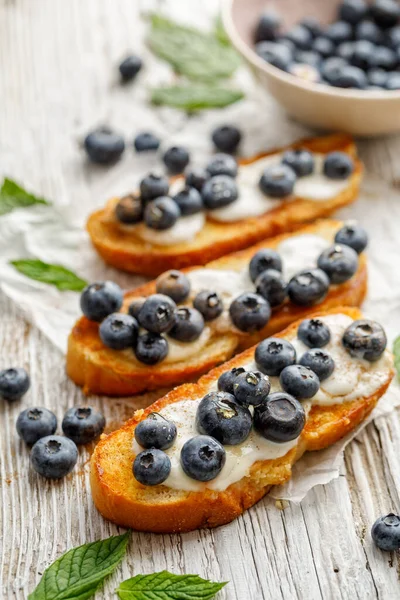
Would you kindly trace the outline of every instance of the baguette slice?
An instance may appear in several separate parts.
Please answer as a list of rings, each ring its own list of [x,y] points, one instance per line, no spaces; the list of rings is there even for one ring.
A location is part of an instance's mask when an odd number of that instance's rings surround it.
[[[318,309],[324,310],[343,305],[358,306],[363,302],[367,288],[367,271],[365,254],[360,254],[358,271],[351,279],[340,285],[332,286],[325,300],[316,307],[301,307],[288,303],[274,312],[268,324],[260,331],[252,335],[242,333],[232,327],[221,335],[213,321],[209,323],[211,334],[206,344],[194,354],[189,354],[191,344],[185,344],[189,351],[180,360],[172,363],[167,360],[153,366],[147,366],[137,361],[132,351],[116,351],[104,346],[99,337],[97,324],[82,316],[76,323],[69,337],[67,356],[67,373],[74,382],[84,388],[85,393],[95,393],[113,396],[128,396],[147,390],[168,387],[193,380],[218,364],[229,359],[233,354],[250,346],[284,328],[297,319],[303,318]],[[276,247],[283,241],[296,235],[309,234],[318,234],[332,242],[336,232],[344,223],[332,220],[321,220],[294,233],[279,236],[242,251],[225,256],[209,264],[206,268],[241,271],[258,250],[265,247]],[[122,311],[127,311],[129,305],[134,297],[150,295],[155,292],[155,282],[153,281],[126,293]],[[184,270],[187,272],[197,268]]]
[[[357,427],[372,410],[389,385],[393,375],[392,358],[388,351],[372,395],[344,403],[326,406],[314,405],[308,415],[305,427],[296,445],[280,458],[254,462],[247,475],[223,491],[215,491],[204,486],[204,490],[193,492],[169,488],[164,485],[150,487],[141,485],[132,475],[132,466],[135,455],[132,444],[136,425],[151,412],[156,412],[176,402],[202,398],[216,382],[221,374],[230,368],[244,365],[254,358],[254,346],[202,377],[197,384],[188,384],[178,387],[146,409],[136,411],[133,417],[120,429],[102,438],[91,457],[91,487],[95,505],[104,517],[122,526],[150,532],[170,532],[187,531],[204,527],[214,527],[230,522],[263,497],[273,485],[282,484],[291,477],[291,466],[307,451],[319,450],[331,445]],[[352,308],[338,308],[325,313],[316,313],[320,316],[331,314],[344,314],[356,320],[361,317],[360,310]],[[277,336],[281,337],[293,337],[300,323],[296,322]]]
[[[362,164],[356,157],[356,148],[351,137],[341,134],[298,141],[290,147],[295,148],[306,148],[314,152],[325,154],[336,150],[346,152],[355,159],[355,169],[348,182],[348,187],[335,197],[325,201],[313,201],[301,198],[286,202],[260,216],[231,223],[223,223],[207,219],[206,224],[193,241],[172,246],[159,246],[144,242],[130,231],[122,228],[113,215],[118,198],[111,199],[105,208],[92,213],[87,222],[87,229],[95,248],[105,262],[123,271],[155,276],[169,269],[178,269],[194,265],[203,265],[228,253],[248,247],[266,238],[293,230],[305,224],[330,215],[340,208],[353,202],[358,195],[362,172]],[[269,155],[287,149],[283,148],[242,160],[240,164],[249,164]]]

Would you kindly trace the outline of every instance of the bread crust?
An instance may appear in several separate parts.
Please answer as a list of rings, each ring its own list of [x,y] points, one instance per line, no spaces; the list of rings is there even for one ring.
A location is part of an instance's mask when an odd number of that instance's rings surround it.
[[[358,271],[351,279],[343,284],[331,288],[325,300],[316,307],[299,307],[289,303],[282,308],[274,311],[269,322],[260,332],[250,335],[232,331],[223,335],[213,334],[200,356],[189,357],[185,361],[147,366],[131,359],[127,361],[120,352],[109,349],[102,344],[98,334],[99,325],[83,317],[78,320],[69,336],[67,355],[67,373],[74,382],[83,387],[85,393],[94,393],[112,396],[129,396],[143,391],[172,386],[195,379],[218,364],[229,359],[236,352],[249,347],[261,340],[283,329],[296,320],[304,318],[316,310],[327,310],[341,305],[358,306],[363,302],[367,289],[367,272],[365,255],[361,254]],[[207,267],[215,269],[233,269],[242,268],[258,250],[264,247],[275,247],[293,234],[284,234],[236,253],[228,255],[210,263]],[[310,234],[317,232],[333,236],[335,231],[341,226],[340,222],[333,220],[321,220],[296,232]],[[155,280],[125,293],[124,307],[127,308],[134,297],[145,296],[155,292]],[[189,272],[193,268],[183,270]]]
[[[203,229],[192,242],[177,244],[173,246],[158,246],[144,242],[128,231],[122,229],[117,220],[110,219],[109,215],[118,199],[112,198],[106,207],[95,212],[88,218],[87,229],[95,248],[106,263],[124,271],[153,276],[157,275],[169,269],[179,269],[194,265],[203,265],[226,254],[248,247],[263,239],[294,230],[305,224],[330,215],[340,208],[353,202],[358,194],[363,169],[362,164],[356,157],[356,148],[351,137],[343,134],[336,134],[328,136],[303,140],[291,145],[290,148],[306,148],[314,152],[327,153],[335,150],[345,151],[355,159],[355,169],[349,180],[348,187],[334,198],[326,201],[316,202],[300,198],[282,205],[260,216],[231,223],[220,223],[208,218]],[[269,155],[287,149],[282,148],[241,160],[240,164],[249,164]]]
[[[273,485],[282,484],[291,477],[291,466],[307,451],[319,450],[336,442],[359,425],[373,409],[388,387],[393,376],[393,369],[388,370],[385,382],[375,394],[346,403],[329,406],[312,406],[298,444],[284,456],[274,460],[258,461],[251,467],[249,475],[220,492],[207,489],[200,492],[189,492],[170,490],[163,485],[149,488],[138,483],[132,475],[132,465],[134,458],[132,444],[135,426],[152,411],[159,411],[165,406],[184,399],[197,398],[207,393],[211,384],[227,369],[244,364],[253,358],[255,348],[250,348],[227,363],[214,369],[195,384],[188,384],[178,387],[146,409],[140,410],[120,429],[102,438],[95,449],[91,459],[91,487],[95,505],[104,517],[122,526],[144,531],[160,533],[181,532],[206,527],[214,527],[230,522],[263,497]],[[345,313],[355,320],[361,317],[360,310],[353,308],[339,308],[314,315]],[[277,336],[282,337],[292,334],[300,324],[296,322]]]

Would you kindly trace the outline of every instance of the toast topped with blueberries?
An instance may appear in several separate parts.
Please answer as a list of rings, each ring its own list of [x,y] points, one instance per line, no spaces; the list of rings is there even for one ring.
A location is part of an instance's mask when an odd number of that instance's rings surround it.
[[[365,296],[367,283],[366,259],[363,251],[367,243],[367,233],[354,223],[345,224],[331,220],[322,220],[295,233],[279,236],[242,251],[228,255],[203,267],[167,272],[157,279],[125,294],[112,282],[94,283],[83,291],[81,305],[84,316],[77,321],[69,337],[67,360],[67,371],[70,377],[87,392],[116,396],[131,395],[147,390],[171,386],[192,380],[244,349],[318,309],[327,309],[340,305],[359,306]]]
[[[180,386],[144,410],[140,410],[120,429],[102,438],[91,457],[91,488],[95,504],[104,517],[122,526],[144,531],[159,532],[187,531],[202,527],[213,527],[230,522],[263,497],[273,485],[282,484],[290,478],[292,465],[307,451],[319,450],[333,444],[358,426],[372,410],[389,385],[394,373],[392,354],[386,350],[386,334],[378,323],[364,318],[356,308],[337,308],[294,323],[275,337],[266,339],[201,378],[198,383]]]
[[[106,263],[125,271],[155,276],[169,269],[178,269],[195,265],[203,265],[228,253],[248,247],[266,238],[290,231],[319,218],[329,216],[336,210],[354,201],[358,195],[363,166],[357,156],[355,145],[349,136],[336,134],[331,136],[302,140],[289,147],[241,160],[238,164],[232,156],[225,154],[215,154],[204,169],[194,169],[169,181],[166,177],[150,173],[141,182],[139,192],[120,198],[112,198],[105,207],[93,213],[88,219],[87,228],[94,247]]]

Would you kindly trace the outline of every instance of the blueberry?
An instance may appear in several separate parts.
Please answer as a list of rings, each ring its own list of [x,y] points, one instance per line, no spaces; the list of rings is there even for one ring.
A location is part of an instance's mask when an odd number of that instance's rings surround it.
[[[282,271],[282,260],[279,254],[274,250],[270,248],[265,248],[258,251],[252,258],[250,262],[249,267],[250,277],[254,283],[262,272],[271,269],[278,271]]]
[[[358,257],[357,252],[348,246],[337,244],[335,244],[322,252],[318,259],[318,267],[322,269],[326,273],[333,284],[339,284],[344,282],[351,278],[356,272],[358,268]]]
[[[238,170],[237,162],[234,157],[229,154],[223,153],[214,154],[207,164],[206,169],[212,177],[219,175],[226,175],[230,177],[235,178],[237,174]]]
[[[312,44],[312,49],[316,52],[320,54],[323,58],[327,58],[333,55],[335,50],[335,46],[333,42],[329,38],[322,36],[315,38]]]
[[[328,344],[331,338],[330,329],[324,322],[317,318],[303,320],[299,326],[297,331],[297,335],[301,342],[302,342],[310,348],[320,348]]]
[[[236,127],[232,125],[224,125],[216,128],[212,133],[212,140],[216,148],[221,152],[228,153],[232,153],[236,152],[238,146],[241,140],[242,136],[240,130]]]
[[[16,425],[17,432],[21,439],[27,444],[32,445],[36,443],[40,438],[54,434],[57,428],[57,419],[53,412],[43,407],[32,408],[22,411],[17,418]]]
[[[400,88],[400,73],[398,72],[392,72],[388,74],[388,77],[386,83],[386,89],[391,90],[399,90]]]
[[[199,338],[204,328],[204,319],[200,312],[194,308],[186,307],[179,307],[175,312],[175,322],[169,333],[170,337],[181,342],[192,342]]]
[[[204,185],[207,180],[210,179],[210,174],[206,169],[198,168],[193,168],[186,172],[185,178],[185,182],[187,186],[196,188],[200,193]]]
[[[217,293],[213,291],[207,290],[201,290],[196,296],[193,301],[193,305],[202,315],[206,322],[214,319],[221,315],[223,311],[223,303],[221,299]]]
[[[247,333],[252,333],[261,329],[268,323],[271,315],[271,310],[267,301],[259,295],[251,292],[245,292],[234,299],[230,306],[229,312],[233,323],[238,329]]]
[[[352,50],[351,54],[348,58],[353,66],[366,70],[370,68],[374,65],[374,57],[378,48],[374,44],[367,40],[357,40],[352,46]]]
[[[388,77],[388,73],[382,69],[372,68],[367,73],[367,77],[370,85],[376,86],[379,88],[385,88],[387,81]]]
[[[330,354],[324,350],[319,348],[314,348],[305,352],[300,359],[299,364],[312,370],[317,376],[320,381],[322,381],[326,379],[333,373],[335,366],[334,360]]]
[[[266,401],[271,389],[271,385],[268,377],[260,372],[256,371],[248,371],[237,376],[233,384],[233,390],[235,398],[239,404],[246,406],[251,405],[256,406]]]
[[[98,282],[91,284],[84,289],[81,295],[80,302],[80,306],[83,313],[87,318],[93,321],[100,322],[110,314],[119,310],[122,305],[123,299],[123,294],[121,288],[116,284],[110,281]]]
[[[383,33],[379,27],[373,22],[368,20],[364,20],[359,23],[355,28],[355,38],[359,40],[367,40],[375,44],[379,44],[383,43],[384,39]]]
[[[385,332],[381,325],[374,321],[365,319],[361,319],[353,322],[346,330],[343,335],[342,341],[343,345],[350,355],[356,358],[373,362],[379,359],[382,355],[387,345],[387,340]]]
[[[280,377],[280,384],[285,392],[295,397],[296,399],[301,400],[312,398],[318,391],[320,386],[320,382],[316,373],[309,368],[301,365],[291,365],[282,370]]]
[[[140,310],[142,307],[146,299],[145,297],[135,297],[131,302],[128,308],[128,314],[133,317],[134,317],[137,321]]]
[[[138,361],[148,365],[154,365],[164,360],[168,353],[168,343],[166,339],[160,335],[148,332],[138,336],[137,344],[134,350],[136,357]]]
[[[374,53],[371,61],[373,66],[389,71],[394,70],[398,63],[398,58],[395,52],[391,49],[384,46],[375,47]]]
[[[171,228],[176,222],[181,215],[179,207],[173,199],[167,196],[161,196],[148,203],[144,212],[144,220],[147,226],[153,229],[160,230],[165,230]]]
[[[296,360],[296,353],[295,349],[291,343],[284,339],[271,337],[264,340],[257,345],[255,352],[255,361],[257,366],[260,371],[269,376],[279,376],[282,370],[286,367],[295,364]]]
[[[134,138],[134,147],[137,152],[146,152],[159,150],[158,149],[160,145],[160,140],[157,136],[150,132],[143,132],[139,134]]]
[[[169,270],[158,277],[156,281],[156,290],[158,294],[163,294],[170,297],[177,303],[183,302],[188,296],[190,292],[190,282],[187,276],[183,272],[176,270]]]
[[[58,479],[63,477],[70,473],[76,464],[78,456],[78,452],[76,444],[69,438],[53,435],[49,435],[38,440],[33,446],[30,457],[31,464],[34,470],[43,477],[50,479]]]
[[[304,149],[295,149],[293,150],[289,150],[285,152],[282,157],[282,163],[290,167],[295,173],[299,177],[306,176],[312,174],[314,170],[315,162],[313,154],[309,151]]]
[[[324,33],[334,44],[339,44],[343,42],[351,40],[353,33],[351,25],[345,21],[336,21],[327,27]]]
[[[136,480],[143,485],[152,486],[162,484],[169,476],[171,469],[171,462],[168,456],[161,450],[153,448],[145,450],[137,455],[133,464],[133,473]]]
[[[311,306],[322,301],[327,295],[329,288],[329,280],[325,272],[318,268],[301,271],[290,280],[288,286],[288,291],[289,299],[295,304],[301,306]]]
[[[30,377],[24,368],[9,368],[4,370],[0,371],[0,397],[9,402],[14,402],[20,400],[22,397],[28,390],[30,386]]]
[[[67,410],[62,421],[62,428],[64,435],[73,440],[77,445],[90,443],[97,438],[103,433],[106,423],[104,416],[97,410],[91,407],[74,407]]]
[[[300,434],[304,427],[306,418],[304,410],[300,402],[288,394],[283,392],[277,392],[270,395],[268,401],[255,408],[254,413],[254,426],[256,430],[261,436],[270,441],[277,443],[281,443],[288,442],[297,438]]]
[[[115,210],[116,217],[121,223],[128,224],[133,224],[137,223],[141,221],[143,217],[143,208],[142,203],[140,198],[136,197],[132,194],[126,196],[121,198],[116,205]]]
[[[334,56],[326,59],[323,63],[321,67],[321,74],[324,80],[325,80],[332,85],[336,85],[336,82],[341,75],[342,69],[348,64],[343,58]]]
[[[292,194],[296,180],[296,174],[294,170],[285,164],[279,164],[265,169],[259,181],[259,187],[264,194],[275,198],[281,198],[286,197]]]
[[[390,46],[395,49],[399,48],[400,46],[400,25],[397,25],[393,27],[393,28],[386,32],[386,40],[389,46]]]
[[[332,179],[343,180],[347,179],[354,171],[354,162],[352,158],[347,154],[343,152],[331,152],[326,155],[323,166],[323,171],[325,176]]]
[[[111,131],[110,129],[103,127],[92,132],[87,135],[84,140],[84,146],[87,154],[91,161],[95,163],[106,165],[112,164],[119,160],[125,148],[125,143],[122,136]]]
[[[211,210],[227,206],[233,202],[238,198],[238,189],[235,180],[231,177],[224,175],[219,175],[210,178],[204,185],[202,189],[202,196],[205,207]]]
[[[292,52],[289,47],[281,43],[265,41],[264,42],[260,42],[256,45],[255,49],[258,55],[264,60],[270,64],[282,70],[287,71],[292,61]]]
[[[194,187],[190,187],[186,186],[172,198],[179,207],[181,215],[184,216],[192,215],[201,212],[204,208],[202,197],[199,191]]]
[[[283,277],[282,273],[280,271],[269,269],[269,270],[262,272],[257,279],[255,283],[257,294],[261,295],[269,303],[272,308],[279,306],[285,301],[287,294],[287,284]]]
[[[281,17],[276,13],[272,11],[263,13],[257,25],[255,33],[255,42],[266,41],[272,41],[276,39],[281,23]]]
[[[146,299],[138,315],[138,321],[140,326],[152,333],[158,334],[169,331],[175,323],[175,314],[176,304],[171,298],[163,294],[153,294]]]
[[[196,426],[199,433],[211,436],[224,445],[236,445],[241,443],[246,440],[252,427],[252,417],[248,409],[238,403],[233,395],[225,392],[210,392],[200,402],[197,410],[196,419]]]
[[[320,55],[316,52],[312,50],[298,50],[295,54],[296,63],[299,63],[303,65],[308,65],[313,67],[318,68],[322,60]]]
[[[349,66],[346,65],[340,69],[336,79],[332,84],[333,86],[347,89],[348,88],[365,89],[368,83],[366,76],[362,69],[354,66],[349,65]]]
[[[377,547],[385,551],[394,551],[400,549],[400,517],[390,512],[388,515],[378,518],[372,526],[371,533],[372,538]]]
[[[358,41],[355,42],[351,41],[341,43],[337,46],[336,51],[337,55],[342,58],[346,61],[352,62],[353,57],[357,44],[370,44],[370,42]],[[360,54],[360,52],[357,53]],[[359,66],[361,65],[356,65]]]
[[[100,337],[104,345],[115,350],[123,350],[134,346],[136,342],[138,334],[138,323],[136,319],[129,314],[119,313],[113,313],[105,318],[100,325],[99,330]]]
[[[199,435],[188,440],[182,447],[180,459],[181,465],[187,476],[199,481],[206,482],[216,478],[221,471],[226,461],[226,454],[222,445],[215,438],[205,435]]]
[[[385,28],[389,28],[397,25],[400,14],[400,8],[396,0],[375,0],[375,2],[371,5],[370,9],[370,13],[374,21],[378,27]]]
[[[163,156],[163,161],[166,166],[168,170],[171,174],[179,174],[183,172],[188,164],[190,159],[189,154],[186,148],[177,146],[173,146],[166,150]]]
[[[314,39],[315,38],[322,35],[322,29],[321,25],[318,20],[314,17],[305,17],[305,18],[301,20],[299,24],[309,30]]]
[[[351,24],[351,25],[355,25],[361,21],[367,14],[368,10],[368,6],[364,0],[344,0],[339,7],[338,14],[339,19],[347,22]]]
[[[242,367],[236,367],[238,368],[233,368],[221,374],[218,380],[218,390],[221,391],[226,392],[233,395],[233,386],[235,381],[240,374],[245,373],[245,369]]]
[[[285,34],[285,37],[294,43],[296,47],[303,50],[307,50],[311,47],[313,36],[308,28],[303,25],[297,24],[290,30]]]
[[[160,414],[152,411],[147,418],[139,422],[135,429],[134,435],[138,444],[144,448],[148,449],[153,447],[162,450],[166,450],[172,446],[177,436],[177,429],[175,424],[165,418]]]
[[[140,192],[142,200],[146,202],[162,196],[166,196],[169,191],[169,184],[168,179],[164,176],[152,173],[149,173],[140,183]]]
[[[119,66],[119,70],[122,80],[126,82],[133,80],[137,75],[141,69],[143,65],[141,58],[136,55],[129,55],[121,62]]]

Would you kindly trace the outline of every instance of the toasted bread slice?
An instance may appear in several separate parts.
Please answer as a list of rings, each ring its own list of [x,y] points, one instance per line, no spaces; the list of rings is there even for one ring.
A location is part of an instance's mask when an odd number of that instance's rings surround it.
[[[106,207],[93,213],[88,219],[87,228],[93,244],[104,261],[120,270],[154,276],[172,268],[179,269],[194,265],[203,265],[228,253],[248,247],[266,238],[293,230],[305,224],[330,215],[340,208],[353,202],[358,195],[362,172],[362,164],[356,157],[356,147],[348,135],[337,134],[325,137],[302,140],[289,147],[294,148],[305,148],[317,153],[325,154],[334,151],[344,151],[355,159],[355,169],[348,181],[348,186],[335,197],[322,201],[314,201],[299,197],[291,201],[282,202],[279,206],[260,216],[233,222],[218,222],[208,217],[205,225],[192,241],[169,246],[154,245],[143,241],[135,235],[133,230],[122,227],[114,216],[114,208],[118,198],[111,199]],[[243,160],[239,163],[243,165],[252,163],[264,157],[286,149],[284,148]]]
[[[282,484],[291,477],[291,467],[305,451],[321,449],[331,445],[357,427],[372,410],[389,385],[393,375],[392,356],[386,351],[377,368],[379,375],[375,377],[368,396],[357,397],[351,401],[327,405],[313,405],[307,417],[306,425],[296,443],[285,455],[278,458],[254,462],[245,476],[230,485],[221,492],[202,484],[200,491],[190,491],[159,485],[152,487],[142,485],[133,477],[132,468],[135,453],[133,443],[135,426],[151,412],[157,412],[174,403],[184,400],[198,400],[215,387],[219,376],[226,370],[251,363],[254,356],[254,346],[201,378],[197,384],[188,384],[178,387],[145,410],[140,410],[120,429],[102,438],[91,457],[91,487],[95,504],[104,517],[124,527],[153,532],[168,532],[187,531],[203,527],[213,527],[230,522],[264,496],[273,485]],[[339,314],[358,320],[361,316],[360,310],[352,308],[339,308],[317,316]],[[290,339],[294,337],[300,322],[296,322],[277,336]]]
[[[268,324],[260,331],[252,335],[242,333],[233,327],[222,332],[215,321],[209,321],[210,335],[205,344],[200,348],[189,343],[181,347],[185,349],[181,360],[170,362],[166,359],[157,365],[148,366],[137,361],[132,351],[116,351],[104,346],[99,337],[98,330],[99,325],[83,317],[78,320],[69,336],[67,358],[67,372],[73,381],[84,388],[85,393],[96,393],[114,396],[132,395],[145,390],[168,387],[193,380],[218,364],[229,359],[235,352],[247,348],[287,326],[298,318],[304,318],[316,309],[325,310],[341,305],[359,306],[363,300],[367,289],[367,272],[365,255],[360,254],[358,271],[351,279],[340,285],[332,286],[325,300],[317,306],[304,308],[288,303],[274,312]],[[342,222],[331,220],[321,220],[294,233],[279,236],[242,251],[228,255],[211,263],[206,267],[212,269],[240,271],[244,269],[254,254],[263,247],[275,248],[283,241],[298,235],[316,234],[332,242],[337,230],[342,226]],[[126,293],[122,311],[126,311],[133,298],[140,296],[147,296],[155,292],[155,282],[153,281]],[[197,268],[185,269],[187,273]]]

